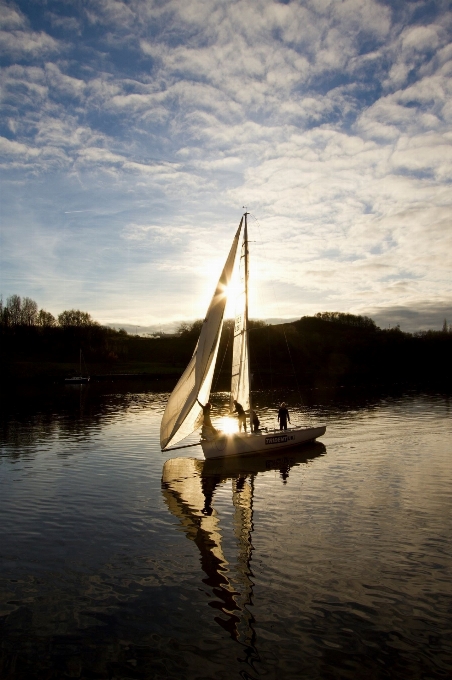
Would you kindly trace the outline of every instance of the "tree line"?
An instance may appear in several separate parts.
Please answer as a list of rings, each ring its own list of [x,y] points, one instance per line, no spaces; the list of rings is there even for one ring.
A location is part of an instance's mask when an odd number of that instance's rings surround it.
[[[400,328],[380,329],[370,317],[336,312],[320,312],[314,316],[305,316],[294,322],[272,325],[259,320],[250,320],[250,352],[253,389],[304,386],[410,383],[427,385],[432,383],[451,384],[452,329],[445,320],[442,330],[405,333]],[[61,378],[73,372],[81,348],[90,374],[138,373],[153,376],[165,376],[175,380],[181,375],[195,348],[203,321],[181,324],[175,334],[152,338],[129,334],[103,326],[94,320],[89,313],[78,310],[65,310],[56,317],[42,309],[31,299],[12,295],[0,309],[0,378],[9,379]],[[213,385],[214,389],[228,389],[232,356],[234,320],[224,321]]]
[[[100,325],[94,321],[89,313],[74,309],[62,311],[56,318],[49,312],[43,309],[39,309],[37,302],[28,297],[23,297],[15,294],[8,297],[5,305],[0,297],[0,325],[8,327],[21,326],[56,327],[54,326],[67,327],[73,326],[80,327],[84,327],[94,325]]]

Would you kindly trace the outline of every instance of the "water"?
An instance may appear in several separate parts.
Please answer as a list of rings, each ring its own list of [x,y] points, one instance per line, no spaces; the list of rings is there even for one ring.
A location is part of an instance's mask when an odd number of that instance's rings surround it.
[[[0,677],[9,679],[112,678],[244,679],[261,678],[449,678],[452,674],[452,565],[450,557],[452,529],[451,403],[448,395],[407,393],[390,396],[307,394],[302,401],[286,393],[294,422],[326,422],[329,428],[321,443],[240,464],[204,463],[198,446],[162,455],[157,441],[165,394],[143,390],[137,393],[112,385],[62,387],[39,395],[6,395],[3,405],[0,469],[0,635]],[[255,400],[263,424],[274,426],[274,407],[282,395],[261,393]],[[217,416],[226,413],[226,396],[219,394],[214,400]]]

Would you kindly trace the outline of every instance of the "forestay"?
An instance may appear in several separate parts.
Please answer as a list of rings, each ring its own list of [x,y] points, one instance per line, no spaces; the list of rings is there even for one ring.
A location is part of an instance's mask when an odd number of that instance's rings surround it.
[[[242,218],[211,302],[204,320],[200,336],[192,357],[186,369],[177,384],[168,401],[161,424],[160,439],[162,450],[181,441],[195,430],[202,410],[197,400],[204,404],[208,401],[213,377],[223,322],[224,311],[227,299],[226,290],[230,282],[236,256],[238,243],[243,222]]]
[[[236,301],[234,332],[232,369],[231,386],[231,404],[235,400],[241,404],[245,410],[250,409],[249,396],[250,391],[249,376],[248,345],[248,337],[246,305],[246,281],[247,269],[245,265],[246,252],[247,244],[245,238],[242,244],[239,270],[240,282],[240,286]]]

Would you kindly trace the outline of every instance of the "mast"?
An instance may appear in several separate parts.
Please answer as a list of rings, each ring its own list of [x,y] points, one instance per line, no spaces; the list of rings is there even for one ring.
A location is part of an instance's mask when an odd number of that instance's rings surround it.
[[[248,260],[249,254],[248,247],[247,212],[245,212],[244,217],[245,217],[244,234],[245,258],[245,342],[246,344],[248,380],[249,396],[250,418],[249,417],[250,431],[252,433],[252,408],[251,385],[250,359],[249,346],[249,326],[248,303],[248,285],[249,265]]]

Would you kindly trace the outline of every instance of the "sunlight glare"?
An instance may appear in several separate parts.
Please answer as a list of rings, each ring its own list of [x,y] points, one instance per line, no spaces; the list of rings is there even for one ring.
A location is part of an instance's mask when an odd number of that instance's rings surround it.
[[[225,318],[227,318],[235,316],[237,303],[239,296],[243,292],[243,287],[237,275],[233,275],[227,287],[225,292],[227,296],[227,301],[225,311]]]
[[[236,418],[232,418],[227,416],[225,416],[217,420],[215,424],[218,429],[219,429],[226,434],[232,434],[238,431],[238,422]]]

